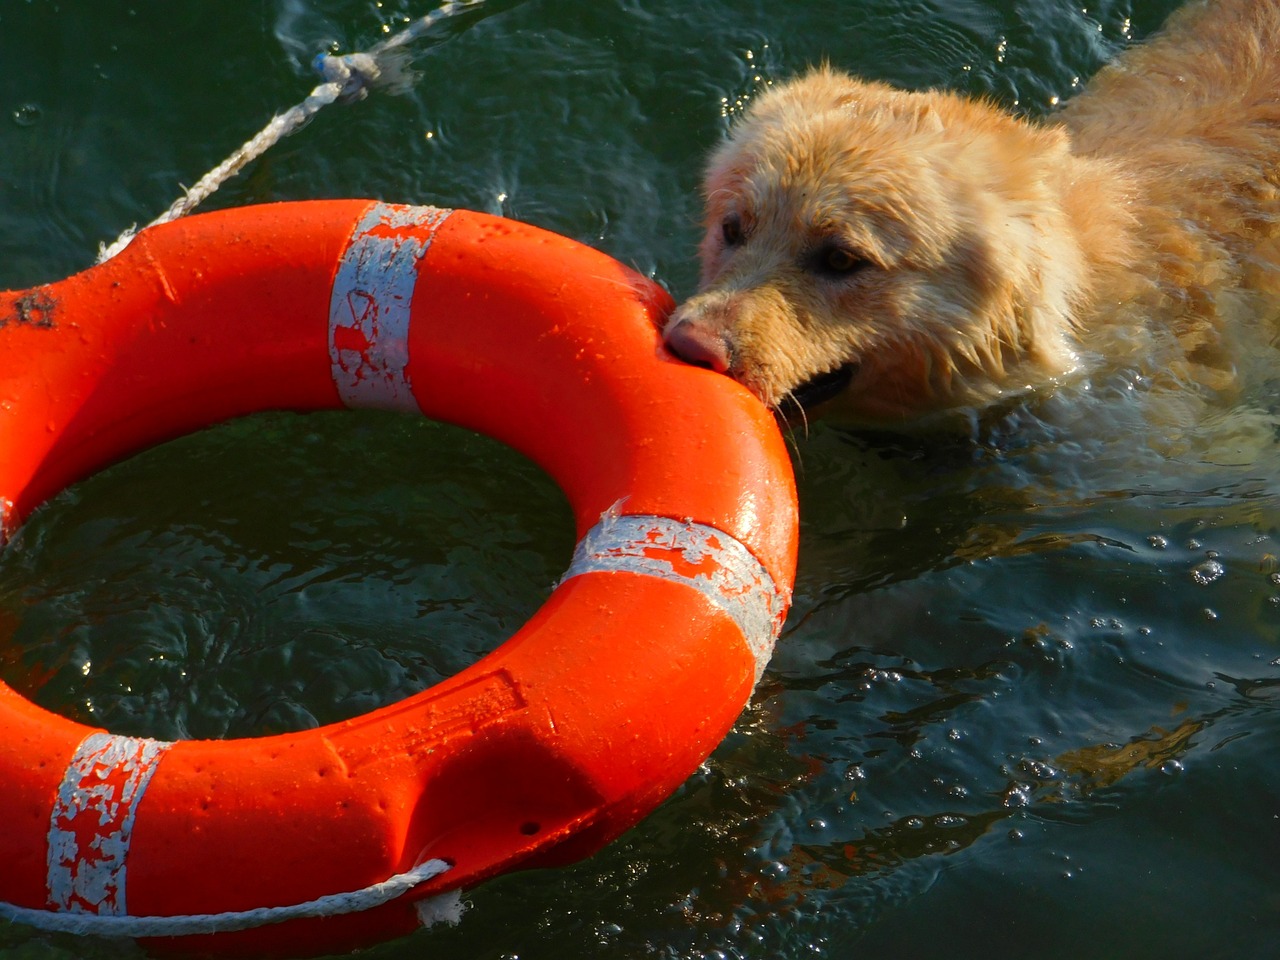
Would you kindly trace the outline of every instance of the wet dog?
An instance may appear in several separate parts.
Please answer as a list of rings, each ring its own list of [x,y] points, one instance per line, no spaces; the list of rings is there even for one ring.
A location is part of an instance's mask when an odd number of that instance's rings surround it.
[[[1230,387],[1239,357],[1231,329],[1275,324],[1280,303],[1280,0],[1217,0],[1180,10],[1156,39],[1125,52],[1060,112],[1042,122],[1027,121],[986,103],[943,92],[906,92],[822,68],[759,95],[710,159],[705,179],[706,218],[700,291],[676,310],[663,333],[669,349],[686,360],[730,375],[784,414],[821,403],[853,419],[890,426],[946,409],[979,407],[1066,378],[1096,362],[1142,364],[1149,377],[1212,391]]]

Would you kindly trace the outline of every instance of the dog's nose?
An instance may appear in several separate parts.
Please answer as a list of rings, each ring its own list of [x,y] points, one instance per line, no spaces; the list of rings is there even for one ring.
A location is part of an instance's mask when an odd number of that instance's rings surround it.
[[[667,330],[664,337],[666,347],[679,358],[690,364],[707,368],[719,373],[727,373],[731,365],[731,355],[730,344],[722,334],[708,330],[686,320],[681,320]]]

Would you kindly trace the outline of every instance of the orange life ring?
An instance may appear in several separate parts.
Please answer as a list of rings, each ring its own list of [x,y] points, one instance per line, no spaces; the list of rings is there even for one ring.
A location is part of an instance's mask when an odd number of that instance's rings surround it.
[[[579,542],[570,570],[538,613],[497,651],[432,689],[356,719],[294,734],[240,740],[163,742],[114,735],[53,715],[0,683],[0,916],[62,929],[164,938],[162,946],[183,952],[304,954],[345,950],[407,932],[419,923],[419,902],[515,868],[561,864],[585,856],[633,825],[672,792],[718,744],[742,709],[770,654],[789,602],[796,556],[796,497],[786,449],[768,412],[732,380],[675,361],[662,350],[656,326],[671,305],[662,289],[597,251],[521,223],[479,214],[356,200],[271,205],[203,215],[145,231],[109,262],[58,283],[0,295],[0,529],[8,533],[47,497],[109,461],[204,425],[259,410],[375,407],[420,413],[490,434],[532,457],[563,487],[573,507]]]

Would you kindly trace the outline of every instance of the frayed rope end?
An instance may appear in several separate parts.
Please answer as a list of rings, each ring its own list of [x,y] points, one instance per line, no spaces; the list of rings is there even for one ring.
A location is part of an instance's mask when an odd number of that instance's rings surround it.
[[[442,923],[451,926],[456,926],[460,923],[468,905],[463,901],[461,891],[455,889],[433,897],[420,901],[415,905],[420,925],[425,928]]]

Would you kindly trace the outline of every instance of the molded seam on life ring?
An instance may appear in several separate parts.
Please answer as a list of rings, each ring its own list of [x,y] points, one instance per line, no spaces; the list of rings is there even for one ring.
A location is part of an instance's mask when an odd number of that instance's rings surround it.
[[[619,515],[611,509],[579,541],[570,565],[562,581],[591,572],[632,572],[693,586],[737,623],[756,663],[755,682],[759,680],[770,659],[785,616],[788,598],[779,590],[769,572],[742,542],[721,530],[708,525],[652,515]]]
[[[330,303],[329,344],[332,375],[343,403],[350,408],[372,408],[422,414],[407,376],[409,324],[419,262],[426,253],[437,231],[453,210],[423,206],[404,206],[379,203],[372,205],[357,224],[335,274]]]
[[[125,737],[97,731],[83,739],[69,763],[54,799],[47,844],[47,886],[50,905],[57,910],[121,916],[127,914],[126,881],[127,859],[137,807],[155,770],[172,743],[150,739]]]

